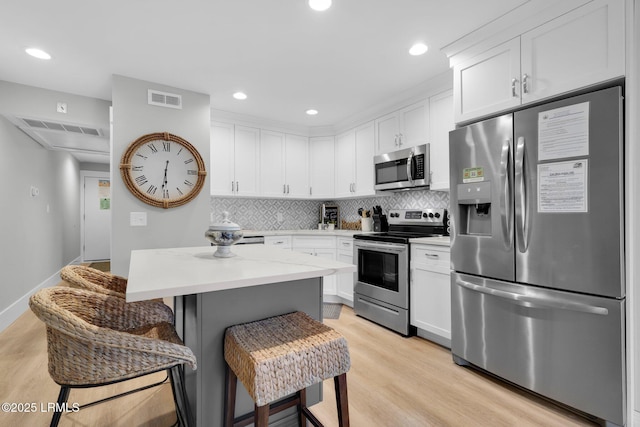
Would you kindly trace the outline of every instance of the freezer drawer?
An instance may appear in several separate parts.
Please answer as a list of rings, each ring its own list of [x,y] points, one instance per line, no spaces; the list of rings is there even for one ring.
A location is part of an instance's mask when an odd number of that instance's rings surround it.
[[[587,413],[619,425],[625,425],[624,300],[588,296],[509,283],[454,272],[451,276],[452,284],[452,352],[454,356],[530,390]]]

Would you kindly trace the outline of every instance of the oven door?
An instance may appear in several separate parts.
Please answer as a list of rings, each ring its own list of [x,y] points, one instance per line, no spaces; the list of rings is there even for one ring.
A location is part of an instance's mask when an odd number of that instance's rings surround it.
[[[354,289],[356,294],[366,296],[403,309],[409,309],[408,275],[409,265],[409,259],[408,244],[403,244],[358,240],[354,240],[354,258],[357,264],[356,282]]]

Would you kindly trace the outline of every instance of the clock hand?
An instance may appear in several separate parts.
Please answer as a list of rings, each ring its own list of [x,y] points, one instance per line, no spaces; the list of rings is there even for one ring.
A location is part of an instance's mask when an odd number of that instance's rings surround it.
[[[170,160],[167,160],[164,172],[164,180],[162,186],[163,190],[168,183],[167,178],[167,172],[169,161]]]

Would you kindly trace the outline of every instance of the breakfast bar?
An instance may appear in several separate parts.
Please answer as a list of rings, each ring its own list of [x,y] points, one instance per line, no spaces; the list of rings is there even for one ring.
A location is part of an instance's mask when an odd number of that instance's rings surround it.
[[[322,320],[322,277],[328,275],[355,272],[355,265],[263,245],[242,245],[231,248],[235,256],[227,258],[214,258],[215,247],[199,247],[135,250],[131,252],[131,257],[126,297],[128,301],[173,297],[177,329],[186,345],[192,349],[197,358],[198,368],[194,372],[186,367],[185,382],[192,413],[198,426],[222,425],[224,393],[224,370],[223,339],[226,328],[233,325],[300,310],[318,320]],[[244,388],[239,385],[236,409],[238,415],[253,411],[253,402]],[[308,388],[308,405],[320,401],[320,386]]]

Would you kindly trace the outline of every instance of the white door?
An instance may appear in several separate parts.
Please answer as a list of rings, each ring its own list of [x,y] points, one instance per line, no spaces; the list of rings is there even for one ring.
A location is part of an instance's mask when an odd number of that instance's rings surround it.
[[[83,262],[99,260],[106,260],[110,259],[111,216],[110,204],[111,200],[111,191],[109,174],[104,172],[83,172],[83,179],[82,202],[81,206],[82,240],[82,258]]]

